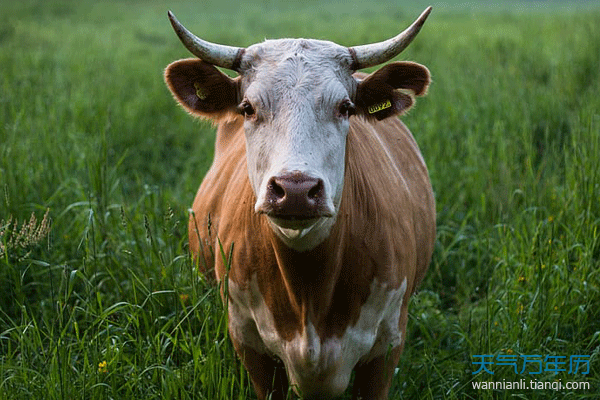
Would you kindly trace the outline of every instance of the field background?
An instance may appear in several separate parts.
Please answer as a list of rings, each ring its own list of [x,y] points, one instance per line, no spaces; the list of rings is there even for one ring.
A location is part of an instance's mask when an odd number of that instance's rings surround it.
[[[226,319],[215,289],[195,273],[186,248],[187,210],[212,157],[213,130],[209,124],[192,120],[174,103],[161,78],[168,62],[189,56],[171,30],[165,11],[170,8],[191,31],[211,41],[240,46],[275,37],[313,37],[353,45],[385,39],[405,28],[430,3],[435,9],[415,42],[400,57],[427,65],[434,79],[428,94],[404,120],[414,133],[430,169],[438,210],[438,239],[428,277],[411,303],[408,339],[392,390],[394,399],[518,399],[599,398],[600,377],[600,1],[515,1],[490,4],[486,1],[349,2],[306,0],[301,7],[274,2],[195,1],[1,1],[0,15],[0,399],[254,399],[254,394],[226,336]],[[474,374],[473,355],[591,355],[589,375],[545,372],[539,375],[516,374],[511,366],[493,366],[494,375]],[[532,390],[476,391],[470,382],[534,379],[543,381],[586,381],[592,389],[573,391]]]

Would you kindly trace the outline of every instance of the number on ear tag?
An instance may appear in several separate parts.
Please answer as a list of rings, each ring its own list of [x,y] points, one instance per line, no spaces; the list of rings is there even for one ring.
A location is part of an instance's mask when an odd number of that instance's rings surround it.
[[[368,110],[369,114],[373,114],[391,107],[392,105],[390,100],[389,100],[384,101],[384,102],[370,106],[369,105]]]

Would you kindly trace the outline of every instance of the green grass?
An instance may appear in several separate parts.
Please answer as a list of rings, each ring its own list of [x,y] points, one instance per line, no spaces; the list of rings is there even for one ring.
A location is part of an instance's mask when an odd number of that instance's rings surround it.
[[[21,1],[2,4],[0,16],[0,233],[4,250],[0,260],[0,399],[254,399],[252,389],[226,335],[226,320],[216,288],[196,274],[186,248],[187,210],[212,158],[213,127],[192,120],[175,105],[162,80],[162,70],[171,61],[188,56],[168,25],[166,9],[172,9],[185,25],[208,40],[243,46],[267,37],[322,37],[348,45],[384,39],[410,23],[428,2],[416,1],[409,4],[351,2],[343,7],[336,2],[312,0],[299,9],[265,0],[252,7],[227,0],[209,3],[142,1],[75,2],[66,0],[50,2]],[[415,43],[401,57],[428,65],[434,78],[429,93],[404,120],[417,138],[430,169],[438,207],[438,240],[428,276],[411,305],[409,334],[391,398],[453,399],[520,398],[525,399],[596,398],[600,390],[600,21],[599,2],[507,2],[488,7],[485,2],[433,1],[434,11]],[[515,374],[510,366],[493,366],[494,375],[473,375],[476,354],[511,355],[591,355],[590,374]],[[592,386],[587,390],[475,390],[470,382],[531,379],[543,381],[584,381]],[[49,235],[34,232],[47,210],[51,223]],[[12,239],[29,236],[35,242],[19,248]],[[36,219],[21,232],[33,213]]]

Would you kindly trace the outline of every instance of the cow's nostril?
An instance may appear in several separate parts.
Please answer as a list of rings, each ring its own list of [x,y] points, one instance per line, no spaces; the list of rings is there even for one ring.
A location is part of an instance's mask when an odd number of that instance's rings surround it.
[[[314,187],[310,189],[307,195],[309,199],[317,199],[322,197],[324,192],[323,182],[320,178]]]
[[[277,183],[276,179],[272,178],[270,182],[270,186],[269,190],[273,195],[273,197],[279,200],[284,198],[286,194],[285,190],[282,186]]]

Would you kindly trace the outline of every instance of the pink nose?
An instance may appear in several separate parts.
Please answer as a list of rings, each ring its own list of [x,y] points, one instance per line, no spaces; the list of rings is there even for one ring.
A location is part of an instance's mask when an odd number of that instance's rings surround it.
[[[309,219],[324,216],[327,214],[324,185],[321,179],[310,177],[305,174],[298,172],[293,172],[288,174],[273,177],[268,181],[265,201],[267,214],[274,217],[282,219]]]

